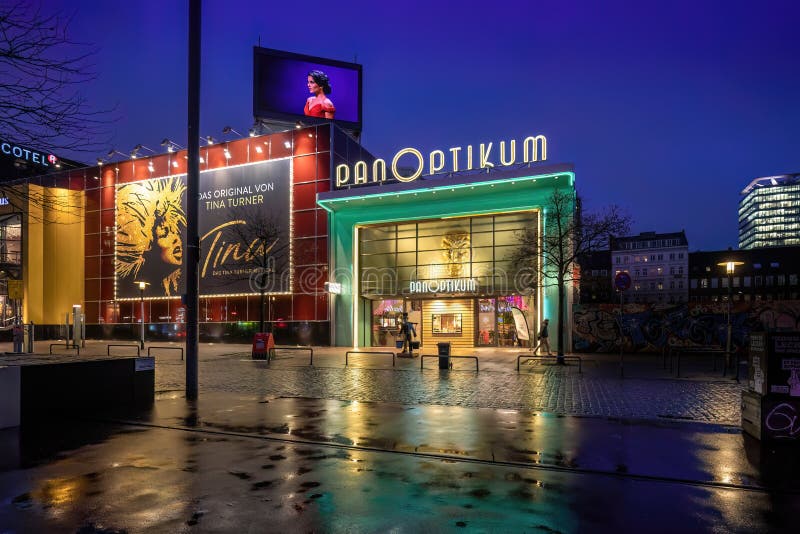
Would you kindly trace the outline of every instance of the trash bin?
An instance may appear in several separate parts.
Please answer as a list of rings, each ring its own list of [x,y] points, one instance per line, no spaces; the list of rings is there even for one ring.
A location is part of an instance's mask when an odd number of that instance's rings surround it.
[[[447,342],[441,342],[437,344],[439,360],[439,369],[449,369],[450,365],[451,343]]]

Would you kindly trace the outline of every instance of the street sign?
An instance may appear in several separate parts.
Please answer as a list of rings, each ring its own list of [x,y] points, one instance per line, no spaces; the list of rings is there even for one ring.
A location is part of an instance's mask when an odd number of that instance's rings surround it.
[[[23,280],[7,280],[8,293],[9,299],[14,300],[22,300],[24,292],[23,284]]]
[[[616,288],[620,291],[624,291],[630,288],[631,284],[631,279],[630,274],[626,271],[620,271],[615,275],[614,284]]]

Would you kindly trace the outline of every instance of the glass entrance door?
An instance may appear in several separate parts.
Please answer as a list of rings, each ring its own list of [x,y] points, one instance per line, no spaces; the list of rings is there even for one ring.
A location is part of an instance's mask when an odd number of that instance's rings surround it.
[[[482,298],[478,300],[478,322],[476,346],[492,346],[496,345],[496,333],[495,318],[496,300],[492,298]]]

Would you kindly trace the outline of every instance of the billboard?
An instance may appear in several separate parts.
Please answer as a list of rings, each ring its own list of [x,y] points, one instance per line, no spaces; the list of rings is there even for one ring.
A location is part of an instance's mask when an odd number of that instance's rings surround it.
[[[258,293],[262,285],[270,293],[289,292],[290,246],[291,159],[286,159],[222,168],[200,172],[199,224],[200,246],[200,294],[204,296]],[[147,283],[144,293],[145,298],[176,297],[185,293],[185,280],[182,271],[186,242],[186,174],[116,185],[116,215],[117,225],[115,251],[116,299],[140,298],[139,281]]]
[[[301,121],[312,124],[331,119],[344,128],[360,131],[362,122],[362,65],[258,47],[254,47],[254,117],[289,122]]]

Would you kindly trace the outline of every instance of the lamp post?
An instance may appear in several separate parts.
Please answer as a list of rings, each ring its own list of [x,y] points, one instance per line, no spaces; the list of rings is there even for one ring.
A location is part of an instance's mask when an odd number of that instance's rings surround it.
[[[145,333],[144,310],[144,292],[146,287],[149,283],[142,281],[138,281],[138,286],[140,290],[140,304],[141,308],[140,313],[141,322],[140,339],[140,346],[142,350],[145,348]]]
[[[733,362],[732,357],[732,320],[731,316],[733,275],[735,271],[735,267],[739,265],[743,265],[743,262],[735,261],[727,261],[718,264],[718,266],[725,266],[728,282],[727,313],[727,330],[726,353],[726,358],[729,365],[732,364],[735,366],[735,378],[738,383],[739,381],[739,361]]]

